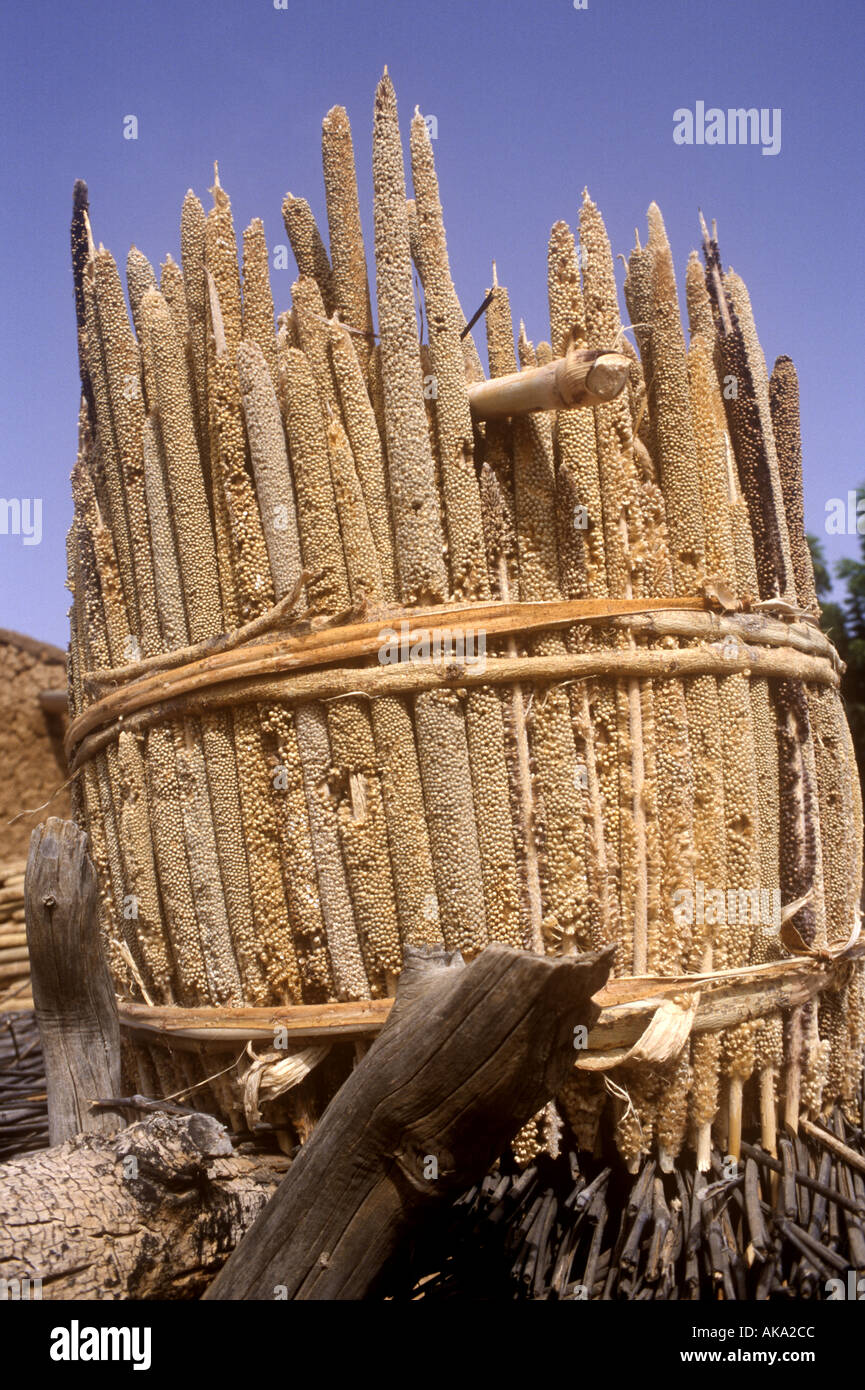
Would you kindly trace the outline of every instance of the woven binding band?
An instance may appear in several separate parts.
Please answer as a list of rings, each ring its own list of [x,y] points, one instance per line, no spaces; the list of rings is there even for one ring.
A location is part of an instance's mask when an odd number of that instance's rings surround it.
[[[612,978],[594,998],[602,1011],[589,1035],[586,1048],[575,1059],[578,1068],[603,1071],[627,1062],[663,1063],[678,1053],[690,1034],[732,1027],[742,1022],[806,1003],[824,990],[842,983],[852,962],[864,953],[858,917],[848,941],[838,948],[811,950],[789,959],[695,975],[626,977]],[[342,1037],[362,1038],[376,1035],[386,1022],[393,1000],[383,999],[308,1005],[253,1007],[204,1007],[152,1006],[118,1000],[120,1022],[127,1034],[138,1041],[198,1050],[203,1042],[221,1050],[245,1046],[249,1042],[273,1040],[276,1029],[284,1032],[292,1047]]]
[[[593,678],[682,678],[743,672],[774,679],[790,679],[838,687],[842,665],[832,644],[811,621],[792,621],[784,604],[775,605],[788,621],[761,613],[714,612],[706,598],[652,598],[513,603],[456,603],[424,608],[387,608],[373,621],[343,622],[308,630],[262,640],[267,618],[256,620],[255,640],[220,639],[209,652],[206,647],[166,654],[123,671],[92,673],[103,687],[113,680],[119,684],[86,708],[72,723],[65,742],[72,773],[125,731],[137,732],[170,719],[258,701],[303,702],[357,695],[408,695],[432,689]],[[447,634],[450,641],[461,638],[465,651],[479,632],[487,639],[580,625],[600,623],[645,638],[699,639],[701,646],[678,649],[618,645],[551,655],[485,656],[483,660],[420,659],[408,653],[431,634]],[[389,641],[396,641],[397,659],[368,664]],[[274,610],[274,625],[284,609]]]

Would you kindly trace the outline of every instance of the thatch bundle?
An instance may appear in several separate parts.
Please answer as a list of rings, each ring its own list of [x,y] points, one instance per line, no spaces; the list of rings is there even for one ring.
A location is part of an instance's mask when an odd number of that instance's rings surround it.
[[[323,122],[329,254],[306,201],[287,195],[282,214],[301,273],[276,330],[262,223],[244,231],[240,264],[228,196],[217,181],[207,214],[190,191],[181,218],[182,265],[166,260],[159,281],[145,257],[130,251],[131,324],[110,252],[92,244],[84,187],[78,184],[71,231],[83,386],[68,582],[73,593],[69,698],[80,811],[98,863],[105,933],[130,1039],[136,1091],[164,1095],[213,1077],[206,1104],[303,1131],[321,1094],[346,1063],[331,1037],[356,1032],[359,1001],[378,1018],[409,944],[442,943],[469,956],[493,942],[552,954],[618,942],[604,1013],[560,1102],[581,1146],[594,1145],[605,1106],[628,1162],[654,1150],[663,1169],[688,1141],[709,1167],[712,1130],[736,1154],[749,1104],[774,1152],[776,1106],[817,1114],[830,1102],[857,1108],[865,1019],[857,924],[863,821],[836,660],[819,628],[814,579],[803,533],[796,371],[780,358],[770,379],[758,343],[746,287],[721,269],[716,242],[707,234],[705,275],[695,257],[687,271],[689,340],[684,339],[671,254],[659,211],[630,257],[625,294],[640,357],[623,334],[609,242],[600,213],[586,194],[579,215],[580,254],[563,221],[551,231],[548,278],[551,338],[532,346],[521,326],[516,350],[507,290],[493,282],[485,313],[491,379],[487,384],[451,276],[431,144],[417,113],[409,141],[414,200],[407,199],[395,94],[386,73],[376,94],[373,134],[375,329],[350,133],[345,111],[334,107]],[[292,1038],[256,1057],[249,1039],[275,1036],[277,1005],[319,1008],[315,1029],[294,1008]],[[556,1146],[559,1120],[551,1110],[522,1132],[520,1156]],[[419,333],[416,270],[427,334]]]

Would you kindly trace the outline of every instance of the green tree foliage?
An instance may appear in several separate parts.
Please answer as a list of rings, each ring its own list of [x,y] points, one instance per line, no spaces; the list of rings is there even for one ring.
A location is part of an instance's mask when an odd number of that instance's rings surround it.
[[[814,572],[815,585],[818,598],[831,591],[831,576],[826,562],[824,549],[822,541],[812,533],[806,533],[806,541],[810,551]]]
[[[830,636],[847,668],[842,681],[842,693],[854,743],[865,797],[865,671],[865,535],[859,537],[860,559],[846,557],[835,563],[835,576],[845,583],[846,592],[842,603],[831,601],[821,603],[822,614],[821,627]],[[817,593],[821,599],[831,591],[831,578],[821,539],[809,533],[806,537],[813,560]]]

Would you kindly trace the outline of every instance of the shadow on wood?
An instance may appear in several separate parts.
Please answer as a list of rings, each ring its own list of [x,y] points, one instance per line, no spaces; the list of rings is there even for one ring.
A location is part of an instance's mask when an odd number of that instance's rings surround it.
[[[599,1011],[590,998],[605,984],[616,949],[612,946],[578,957],[549,959],[501,947],[489,947],[467,967],[458,953],[408,950],[393,1009],[383,1031],[335,1097],[279,1189],[204,1296],[209,1299],[350,1300],[368,1295],[411,1224],[482,1176],[520,1127],[559,1091],[574,1062],[574,1028],[593,1025]]]

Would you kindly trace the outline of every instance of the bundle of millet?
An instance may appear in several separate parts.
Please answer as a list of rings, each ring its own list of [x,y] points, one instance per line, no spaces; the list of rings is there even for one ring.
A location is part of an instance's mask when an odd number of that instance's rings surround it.
[[[494,278],[485,315],[490,376],[498,379],[583,348],[631,353],[629,389],[606,404],[478,421],[470,405],[481,364],[452,280],[431,141],[418,113],[410,126],[411,203],[392,83],[385,72],[375,98],[372,156],[377,327],[373,317],[350,128],[341,107],[325,116],[322,142],[329,252],[307,201],[287,195],[282,213],[299,268],[290,310],[275,323],[264,228],[257,219],[244,231],[240,266],[229,197],[216,178],[210,213],[188,192],[181,217],[182,268],[168,258],[159,277],[134,248],[127,265],[132,331],[113,259],[90,240],[84,191],[76,190],[73,249],[83,394],[80,456],[73,476],[71,702],[77,715],[108,685],[257,621],[290,600],[306,629],[354,615],[387,622],[401,607],[466,602],[691,598],[721,593],[728,606],[773,598],[816,612],[802,513],[795,375],[784,358],[768,381],[744,288],[709,249],[707,277],[692,260],[686,278],[691,347],[684,340],[670,249],[659,210],[650,208],[648,244],[632,252],[624,291],[640,354],[626,346],[608,234],[588,194],[580,211],[580,257],[567,223],[555,223],[547,252],[550,340],[534,349],[522,329],[516,354],[508,293]],[[736,673],[459,686],[452,679],[419,693],[253,702],[174,717],[108,745],[81,768],[81,801],[102,883],[109,957],[123,995],[162,1004],[311,1003],[391,994],[405,943],[441,943],[470,957],[490,942],[565,954],[616,940],[616,975],[691,974],[757,963],[785,949],[759,924],[682,924],[673,905],[694,887],[780,890],[804,947],[843,944],[850,932],[861,873],[849,735],[836,691]],[[704,1167],[719,1106],[736,1151],[746,1082],[757,1072],[764,1140],[772,1148],[778,1073],[788,1071],[787,1104],[819,1110],[822,1085],[849,1103],[862,1048],[862,988],[857,975],[844,994],[795,1014],[785,1049],[780,1015],[693,1037],[666,1067],[617,1068],[618,1144],[631,1165],[654,1143],[667,1170],[690,1138]],[[700,645],[657,618],[647,626],[625,619],[490,640],[490,655],[533,656]],[[562,1100],[581,1142],[593,1145],[606,1093],[596,1073],[576,1072]],[[170,1087],[177,1069],[156,1047],[135,1057]],[[522,1133],[520,1154],[556,1139],[554,1119]],[[429,341],[419,341],[414,271],[421,287]],[[732,372],[740,389],[732,402],[719,383]]]

